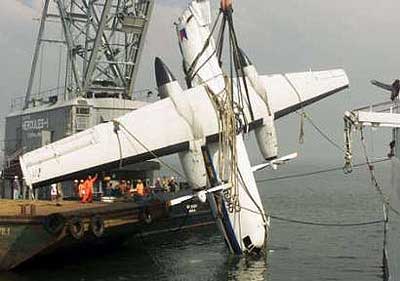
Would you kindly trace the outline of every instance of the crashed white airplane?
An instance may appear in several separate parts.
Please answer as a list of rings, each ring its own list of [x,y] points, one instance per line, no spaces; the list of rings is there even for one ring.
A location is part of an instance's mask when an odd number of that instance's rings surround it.
[[[231,79],[225,75],[219,64],[214,40],[210,35],[211,18],[209,0],[192,1],[179,19],[177,26],[177,34],[187,76],[191,74],[189,88],[184,90],[163,62],[157,58],[155,65],[157,82],[161,100],[125,115],[111,122],[105,123],[23,155],[19,160],[27,186],[38,187],[63,180],[75,178],[78,174],[94,172],[139,162],[171,154],[178,153],[187,179],[197,192],[193,196],[197,196],[202,200],[208,200],[218,225],[231,252],[237,254],[257,252],[265,246],[269,222],[261,201],[253,172],[269,165],[274,166],[279,163],[278,154],[274,120],[344,89],[348,87],[348,79],[344,71],[339,69],[326,71],[268,75],[259,75],[249,59],[242,53],[240,58],[243,69],[244,77]],[[229,143],[234,146],[227,156],[222,139],[225,129],[221,121],[224,117],[219,103],[231,96],[233,104],[240,104],[240,92],[248,92],[248,101],[241,104],[240,113],[237,113],[238,124],[246,124],[245,129],[234,128],[234,136]],[[249,130],[254,130],[260,151],[265,159],[272,162],[251,168],[243,137]],[[171,201],[171,204],[179,204],[191,196]],[[281,158],[281,162],[286,161],[297,155]],[[85,155],[85,161],[80,161],[81,155]],[[231,165],[230,161],[234,161],[236,165]]]

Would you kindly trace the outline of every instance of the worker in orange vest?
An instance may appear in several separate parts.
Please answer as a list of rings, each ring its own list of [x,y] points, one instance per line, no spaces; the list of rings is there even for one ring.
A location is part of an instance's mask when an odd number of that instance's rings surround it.
[[[84,181],[85,189],[84,187],[85,193],[82,199],[82,203],[91,203],[93,200],[93,195],[94,191],[93,188],[95,182],[96,182],[98,175],[97,177],[97,173],[93,179],[91,175],[87,176],[89,177]]]
[[[139,179],[137,182],[136,187],[136,192],[139,197],[143,197],[145,194],[145,190],[143,182]]]
[[[85,184],[83,179],[81,179],[78,186],[78,194],[80,199],[83,200],[83,198],[85,194]]]

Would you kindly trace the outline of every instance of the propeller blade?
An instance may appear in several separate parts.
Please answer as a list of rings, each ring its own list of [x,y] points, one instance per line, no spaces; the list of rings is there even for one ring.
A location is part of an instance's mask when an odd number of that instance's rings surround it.
[[[196,195],[186,195],[188,196],[184,196],[174,199],[170,200],[169,205],[169,206],[173,206],[178,205],[193,198]]]
[[[274,167],[273,168],[279,165],[281,165],[285,163],[290,160],[297,158],[298,154],[299,153],[293,153],[277,159],[275,159],[269,162],[257,165],[252,167],[252,172],[254,172],[262,170],[270,166]]]
[[[173,199],[169,201],[169,206],[173,206],[181,204],[186,201],[190,200],[195,197],[198,197],[200,200],[205,202],[205,195],[208,193],[213,193],[219,191],[225,190],[231,188],[232,185],[230,183],[226,183],[221,185],[204,190],[201,191],[190,195],[187,195]]]
[[[388,91],[392,91],[393,89],[392,85],[387,84],[380,82],[376,80],[372,80],[370,81],[371,83],[372,84],[378,87]]]

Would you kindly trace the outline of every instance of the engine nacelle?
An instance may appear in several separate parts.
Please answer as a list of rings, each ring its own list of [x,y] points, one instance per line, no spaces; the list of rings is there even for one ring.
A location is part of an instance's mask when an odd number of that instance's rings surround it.
[[[202,154],[201,147],[205,142],[201,126],[194,117],[192,108],[180,85],[166,65],[162,61],[160,58],[155,58],[155,65],[156,79],[160,97],[163,99],[169,97],[174,104],[175,108],[178,113],[187,123],[191,128],[193,136],[193,139],[190,143],[189,151],[178,153],[183,170],[188,181],[194,188],[201,188],[206,186],[207,181],[204,160]]]
[[[269,161],[277,158],[278,154],[278,147],[276,131],[275,129],[273,116],[268,116],[263,119],[263,125],[255,129],[255,134],[258,145],[261,152],[265,160]]]
[[[188,182],[191,184],[193,189],[196,189],[205,187],[207,183],[206,171],[205,168],[204,159],[202,153],[201,146],[205,144],[203,140],[194,140],[190,142],[190,147],[188,152],[183,152],[179,153],[179,157],[184,173],[187,178]]]
[[[263,125],[256,129],[255,132],[256,139],[260,150],[265,160],[271,160],[277,158],[278,154],[278,146],[276,130],[274,122],[274,115],[268,101],[267,91],[260,80],[259,76],[256,69],[247,56],[241,50],[241,62],[243,69],[244,74],[248,79],[256,92],[261,98],[267,106],[268,114],[263,120]]]

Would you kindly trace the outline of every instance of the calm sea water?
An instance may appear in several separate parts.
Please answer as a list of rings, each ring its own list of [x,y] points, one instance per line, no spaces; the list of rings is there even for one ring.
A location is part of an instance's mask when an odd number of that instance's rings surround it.
[[[195,231],[187,231],[131,242],[121,249],[99,254],[74,258],[64,257],[69,262],[46,262],[37,267],[0,275],[0,281],[57,280],[61,281],[74,280],[84,281],[139,280],[265,280],[273,281],[284,280],[382,280],[382,256],[383,228],[381,224],[362,227],[324,227],[293,224],[272,220],[272,234],[267,258],[258,259],[235,258],[229,255],[221,238],[213,227]],[[382,215],[380,202],[370,183],[365,168],[357,170],[350,176],[344,176],[340,171],[308,177],[281,181],[267,182],[260,184],[263,201],[272,214],[295,219],[334,223],[338,222],[349,223],[381,219]],[[389,162],[379,166],[378,173],[383,184],[389,184],[389,173],[384,173],[384,168],[389,166]],[[283,171],[269,173],[268,176],[276,176],[298,172],[298,168],[288,167]],[[303,165],[302,169],[306,171],[322,168],[317,165]],[[257,178],[266,178],[261,173]]]

